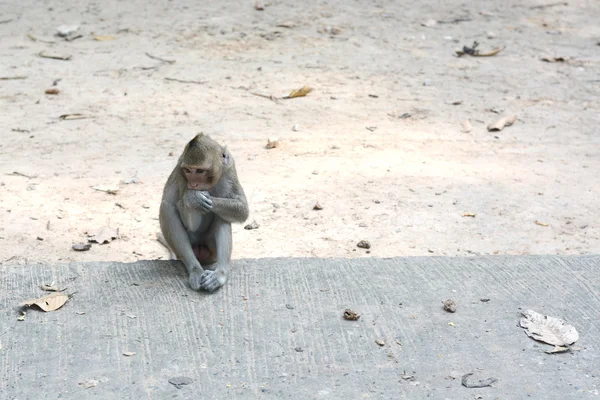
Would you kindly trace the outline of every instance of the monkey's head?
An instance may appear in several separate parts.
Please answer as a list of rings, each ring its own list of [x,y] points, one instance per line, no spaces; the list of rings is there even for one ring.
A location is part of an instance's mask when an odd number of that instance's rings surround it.
[[[207,135],[200,133],[191,140],[186,146],[183,154],[180,160],[180,166],[181,172],[187,183],[187,190],[210,190],[217,184],[223,173],[223,169],[228,164],[228,158],[227,150]]]

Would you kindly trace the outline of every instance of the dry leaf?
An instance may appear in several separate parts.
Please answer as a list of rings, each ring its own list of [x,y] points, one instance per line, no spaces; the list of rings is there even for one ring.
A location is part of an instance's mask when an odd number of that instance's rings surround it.
[[[313,210],[321,210],[324,208],[319,204],[318,200],[313,207]]]
[[[94,40],[99,41],[110,41],[115,39],[115,37],[110,35],[106,35],[104,36],[96,36],[95,35]]]
[[[505,116],[492,123],[487,126],[488,131],[500,131],[505,127],[510,126],[517,120],[517,116],[515,115],[511,115],[509,116]]]
[[[69,296],[65,294],[54,293],[47,296],[36,299],[29,300],[22,303],[23,306],[31,307],[31,306],[35,305],[44,311],[47,312],[56,310],[60,308],[69,300]]]
[[[574,327],[570,325],[566,325],[563,320],[553,317],[543,315],[531,310],[528,310],[522,313],[523,316],[520,320],[520,326],[526,329],[526,334],[533,339],[557,346],[562,346],[569,345],[577,341],[579,337],[578,333]]]
[[[469,120],[464,120],[466,121],[463,121],[461,125],[462,125],[462,130],[464,133],[468,133],[471,132],[472,128],[472,126]]]
[[[26,313],[21,311],[21,316],[20,316],[16,319],[19,321],[25,321],[26,317]]]
[[[95,242],[101,244],[108,243],[114,239],[118,238],[118,228],[114,229],[109,227],[103,227],[92,233],[87,235],[89,239],[87,240],[90,242]]]
[[[475,213],[465,212],[461,215],[464,217],[474,217],[472,218],[476,217],[476,214]]]
[[[304,97],[305,96],[312,91],[312,88],[311,88],[307,86],[303,86],[302,88],[295,90],[294,90],[287,96],[283,97],[284,99],[288,99],[300,97]]]
[[[449,322],[448,325],[451,326],[455,326],[454,322]]]
[[[386,341],[382,340],[378,339],[380,340],[375,340],[375,343],[380,346],[385,346],[385,342]]]
[[[56,88],[52,88],[45,90],[45,94],[52,95],[58,95],[60,92],[60,90]]]
[[[540,221],[536,220],[535,223],[537,225],[545,227],[549,226],[549,224],[548,223],[544,223]]]
[[[278,138],[274,137],[270,137],[272,138],[269,138],[266,147],[268,149],[272,149],[278,147],[280,143]]]
[[[123,352],[123,355],[127,357],[130,357],[136,355],[136,352]]]
[[[89,118],[85,116],[82,114],[76,113],[74,114],[64,114],[59,116],[59,119],[62,120],[73,120]]]

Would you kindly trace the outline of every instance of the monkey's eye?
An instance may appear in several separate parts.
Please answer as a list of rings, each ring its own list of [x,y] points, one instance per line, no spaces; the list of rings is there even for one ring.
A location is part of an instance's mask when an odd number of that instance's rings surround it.
[[[196,169],[196,173],[201,174],[205,172],[205,170],[201,169]]]
[[[191,173],[191,170],[188,168],[183,168],[184,172],[187,174]]]

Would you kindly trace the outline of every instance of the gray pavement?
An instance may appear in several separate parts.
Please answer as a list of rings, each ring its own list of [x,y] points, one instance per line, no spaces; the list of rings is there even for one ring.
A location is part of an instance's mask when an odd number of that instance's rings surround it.
[[[206,399],[210,398],[377,399],[589,399],[600,398],[600,256],[557,256],[467,258],[319,259],[264,259],[235,261],[227,287],[211,295],[189,290],[183,268],[178,262],[146,261],[131,264],[111,263],[78,263],[54,266],[11,266],[0,268],[0,399]],[[562,318],[578,329],[580,351],[550,356],[542,351],[552,347],[532,340],[518,326],[520,311],[527,309]],[[46,294],[38,286],[53,282],[75,294],[63,308],[50,313],[28,309],[25,321],[18,321],[20,301]],[[492,387],[476,389],[461,386],[461,375],[474,371],[473,379],[498,378]],[[459,304],[455,315],[443,311],[441,302],[450,297]],[[341,315],[347,307],[363,315],[358,321],[345,321]],[[193,382],[178,388],[168,380],[177,377],[190,377]]]

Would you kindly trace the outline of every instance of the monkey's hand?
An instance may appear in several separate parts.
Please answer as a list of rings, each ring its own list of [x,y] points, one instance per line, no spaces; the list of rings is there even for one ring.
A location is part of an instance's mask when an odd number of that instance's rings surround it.
[[[184,205],[188,207],[194,208],[202,213],[207,213],[212,211],[213,206],[213,202],[211,197],[208,191],[187,190],[183,197]]]
[[[201,289],[212,292],[225,284],[227,278],[224,273],[219,271],[205,270],[201,277]]]

